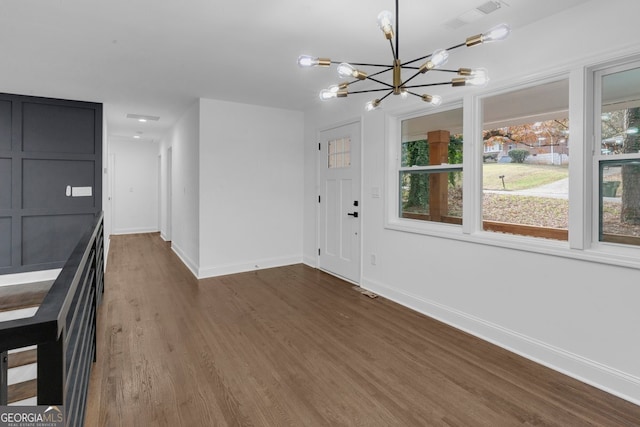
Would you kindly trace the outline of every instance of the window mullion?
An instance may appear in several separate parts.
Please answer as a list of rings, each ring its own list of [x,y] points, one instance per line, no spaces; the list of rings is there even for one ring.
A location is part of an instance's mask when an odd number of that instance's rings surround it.
[[[593,82],[583,68],[578,68],[571,71],[569,82],[569,121],[571,125],[571,133],[569,139],[569,151],[572,159],[569,165],[569,202],[568,225],[569,246],[573,249],[588,249],[592,228],[593,201],[591,197],[593,184],[593,173],[590,161],[594,138],[593,117]]]
[[[463,112],[463,139],[465,143],[463,146],[463,165],[464,169],[463,182],[463,219],[462,230],[464,234],[470,234],[478,231],[482,231],[482,182],[481,151],[483,146],[482,139],[482,119],[483,115],[481,103],[478,97],[468,95],[464,97]]]

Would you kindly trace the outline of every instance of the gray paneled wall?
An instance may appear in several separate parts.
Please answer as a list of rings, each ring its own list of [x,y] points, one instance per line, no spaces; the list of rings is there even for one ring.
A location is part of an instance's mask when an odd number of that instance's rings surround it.
[[[91,224],[93,216],[102,209],[102,105],[97,103],[53,99],[6,94],[0,94],[0,274],[56,268],[62,266],[82,234]]]

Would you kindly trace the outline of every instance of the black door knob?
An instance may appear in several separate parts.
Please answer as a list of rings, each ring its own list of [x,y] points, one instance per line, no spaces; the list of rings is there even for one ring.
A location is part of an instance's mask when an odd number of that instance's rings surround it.
[[[355,218],[359,217],[358,216],[358,212],[352,212],[354,213],[349,213],[346,215],[353,216]]]

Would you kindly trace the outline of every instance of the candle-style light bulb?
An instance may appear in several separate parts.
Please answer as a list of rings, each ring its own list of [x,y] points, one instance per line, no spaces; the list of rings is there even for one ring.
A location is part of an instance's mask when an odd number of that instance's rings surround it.
[[[482,34],[482,43],[487,43],[496,41],[500,41],[506,39],[510,35],[511,29],[509,25],[504,23],[496,26],[492,28],[486,32]]]
[[[386,39],[392,39],[394,35],[392,23],[393,19],[392,13],[386,10],[384,10],[378,14],[377,20],[379,28],[383,31]]]

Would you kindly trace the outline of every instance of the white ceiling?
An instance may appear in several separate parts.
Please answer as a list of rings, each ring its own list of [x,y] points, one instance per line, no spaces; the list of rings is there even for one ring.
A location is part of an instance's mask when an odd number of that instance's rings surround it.
[[[300,110],[314,106],[319,89],[337,81],[333,69],[300,69],[296,64],[297,55],[304,53],[352,62],[390,62],[390,48],[376,24],[376,16],[382,9],[394,10],[395,2],[391,0],[237,0],[225,2],[212,0],[0,0],[0,92],[100,102],[106,105],[108,135],[130,138],[139,131],[146,140],[160,140],[190,104],[200,97]],[[402,0],[400,4],[400,57],[409,60],[429,53],[437,48],[452,46],[501,22],[508,22],[514,30],[588,0],[506,0],[498,10],[456,30],[444,24],[483,4],[487,0]],[[125,117],[128,113],[159,116],[160,121],[143,123]]]

